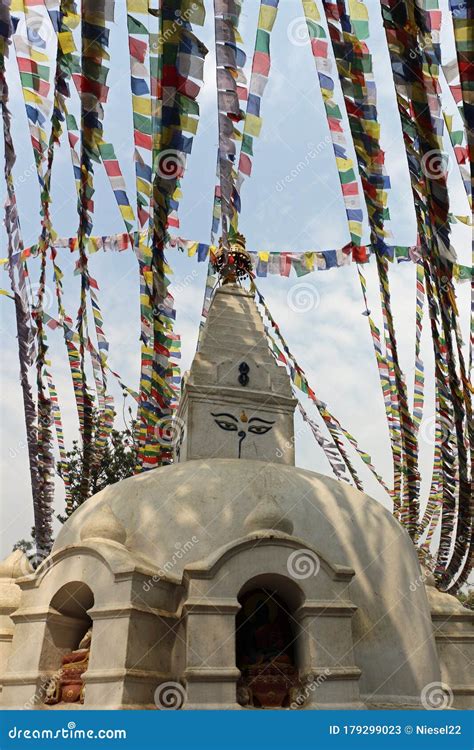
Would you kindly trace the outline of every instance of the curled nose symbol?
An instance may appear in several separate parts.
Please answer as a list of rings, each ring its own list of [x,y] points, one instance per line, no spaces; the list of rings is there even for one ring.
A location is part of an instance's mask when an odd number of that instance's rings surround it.
[[[240,459],[241,455],[241,447],[242,443],[246,436],[246,432],[242,430],[238,432],[238,437],[240,438],[238,448],[238,456]]]

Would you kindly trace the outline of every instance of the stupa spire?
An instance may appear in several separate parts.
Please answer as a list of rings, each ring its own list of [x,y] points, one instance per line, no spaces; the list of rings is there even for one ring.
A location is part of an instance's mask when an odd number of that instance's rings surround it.
[[[234,273],[236,278],[241,278],[236,271],[228,271],[228,258],[223,265],[223,284],[215,292],[201,338],[200,348],[184,381],[183,393],[178,414],[178,423],[182,429],[182,438],[176,450],[176,460],[215,458],[253,459],[294,465],[294,433],[293,418],[296,402],[292,394],[290,379],[285,369],[277,364],[269,348],[262,318],[256,306],[253,294],[231,280]],[[235,254],[232,266],[239,268],[241,259]]]

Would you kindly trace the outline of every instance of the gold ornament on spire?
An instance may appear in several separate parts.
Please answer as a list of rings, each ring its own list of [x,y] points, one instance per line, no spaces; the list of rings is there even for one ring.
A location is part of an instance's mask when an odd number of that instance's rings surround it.
[[[228,248],[225,247],[221,238],[219,242],[219,246],[212,262],[213,268],[219,275],[223,284],[232,283],[248,278],[253,277],[251,256],[246,249],[246,242],[245,238],[242,234],[238,233],[228,238]]]

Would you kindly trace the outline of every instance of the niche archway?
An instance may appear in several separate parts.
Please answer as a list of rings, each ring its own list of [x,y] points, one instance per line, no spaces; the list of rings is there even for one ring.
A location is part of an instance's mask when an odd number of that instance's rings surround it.
[[[238,598],[241,608],[236,617],[236,665],[241,673],[237,689],[239,704],[249,708],[284,708],[290,705],[299,689],[299,625],[293,614],[301,602],[300,592],[291,582],[279,576],[260,576],[245,585],[240,593]]]
[[[54,595],[51,600],[46,620],[40,663],[40,669],[46,684],[53,674],[57,677],[60,673],[65,661],[75,661],[70,659],[70,655],[76,653],[80,647],[84,651],[84,641],[92,627],[92,621],[88,613],[94,604],[94,595],[90,588],[81,581],[73,581],[62,586]],[[90,651],[90,636],[87,647]]]

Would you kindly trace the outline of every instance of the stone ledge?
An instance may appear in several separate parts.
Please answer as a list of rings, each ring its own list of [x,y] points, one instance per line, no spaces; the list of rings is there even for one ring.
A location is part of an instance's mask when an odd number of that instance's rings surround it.
[[[474,685],[452,685],[451,683],[450,688],[454,695],[474,695]]]
[[[145,682],[152,682],[157,685],[161,682],[170,680],[170,674],[157,671],[151,671],[134,668],[126,669],[107,669],[89,670],[83,673],[83,678],[85,685],[106,682],[112,682],[129,680],[133,680]]]
[[[234,668],[207,667],[203,668],[195,667],[189,667],[184,672],[184,678],[189,682],[233,682],[238,680],[241,675],[240,669]]]
[[[189,598],[183,605],[183,613],[188,614],[236,614],[242,607],[236,599],[226,598],[214,598],[216,599],[206,598],[201,599],[197,598]]]
[[[178,615],[175,613],[157,608],[127,604],[128,605],[113,607],[108,607],[92,608],[87,612],[93,621],[104,619],[109,619],[112,617],[115,619],[123,617],[130,617],[130,614],[149,615],[164,619],[170,619],[174,620],[178,619]]]
[[[305,603],[294,612],[294,617],[303,616],[332,617],[351,617],[357,611],[357,607],[351,602],[339,602],[335,604],[333,600],[327,601],[308,601]]]
[[[301,675],[301,681],[309,680],[310,684],[315,680],[309,679],[313,677],[317,679],[324,676],[324,681],[347,680],[359,680],[362,674],[362,670],[355,666],[339,667],[331,667],[317,667],[305,672]]]
[[[443,641],[454,642],[458,643],[463,642],[471,644],[474,642],[474,633],[463,632],[461,631],[455,632],[451,632],[435,631],[434,636],[436,641]]]

